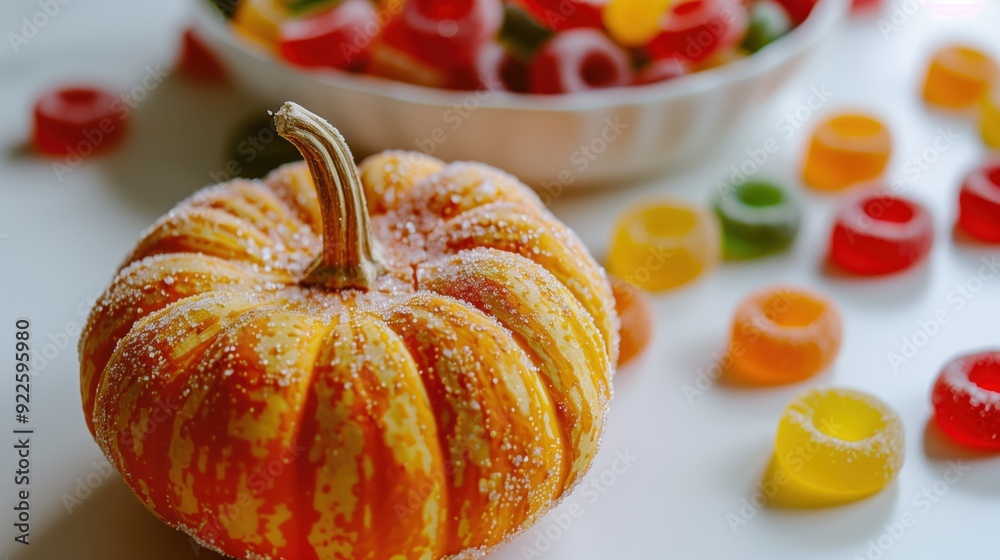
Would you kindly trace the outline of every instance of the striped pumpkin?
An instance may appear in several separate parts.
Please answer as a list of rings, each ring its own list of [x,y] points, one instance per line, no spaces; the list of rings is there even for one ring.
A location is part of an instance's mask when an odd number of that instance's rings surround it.
[[[477,163],[444,163],[423,154],[387,152],[370,157],[357,169],[340,134],[322,119],[289,102],[274,116],[279,133],[298,147],[306,162],[281,167],[261,181],[236,180],[199,191],[153,225],[144,235],[93,310],[80,343],[82,398],[86,421],[99,446],[148,510],[209,548],[236,558],[333,559],[426,559],[481,556],[542,516],[588,470],[600,441],[618,349],[617,318],[607,278],[575,235],[545,210],[535,195],[511,176]]]

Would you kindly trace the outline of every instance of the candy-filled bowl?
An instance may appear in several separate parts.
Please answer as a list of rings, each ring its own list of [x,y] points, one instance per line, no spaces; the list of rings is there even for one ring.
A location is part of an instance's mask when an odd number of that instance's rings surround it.
[[[380,77],[325,69],[304,68],[288,64],[275,53],[236,31],[207,0],[193,0],[196,32],[218,56],[229,74],[242,89],[274,105],[290,99],[311,107],[337,126],[361,155],[385,149],[418,149],[445,160],[476,160],[505,169],[550,196],[581,187],[603,186],[667,169],[692,158],[720,141],[739,119],[761,103],[795,72],[846,11],[847,0],[819,0],[806,19],[791,31],[750,56],[662,82],[554,95],[511,92],[485,87],[463,91],[426,87]]]

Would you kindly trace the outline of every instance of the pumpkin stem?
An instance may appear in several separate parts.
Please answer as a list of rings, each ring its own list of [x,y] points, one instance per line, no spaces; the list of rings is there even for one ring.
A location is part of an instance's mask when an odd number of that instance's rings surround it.
[[[303,284],[321,286],[330,289],[350,288],[367,290],[386,269],[370,232],[370,221],[363,188],[350,150],[340,132],[325,120],[293,102],[286,102],[274,115],[277,133],[297,147],[306,161],[316,189],[321,212],[323,248],[322,253],[307,271]]]

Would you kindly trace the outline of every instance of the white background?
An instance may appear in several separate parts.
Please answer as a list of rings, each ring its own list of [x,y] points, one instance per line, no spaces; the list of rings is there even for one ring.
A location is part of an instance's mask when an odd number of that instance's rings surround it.
[[[552,515],[493,557],[509,560],[535,556],[554,559],[737,558],[855,558],[906,512],[917,520],[900,538],[882,537],[886,558],[997,558],[997,530],[1000,526],[1000,458],[957,449],[928,426],[930,385],[942,363],[959,352],[1000,346],[1000,276],[992,279],[960,310],[951,292],[977,275],[981,259],[1000,250],[957,242],[952,237],[958,182],[986,153],[966,119],[939,115],[924,109],[917,94],[924,62],[933,46],[956,38],[980,43],[1000,57],[1000,6],[993,2],[974,18],[942,22],[922,8],[886,38],[878,31],[877,18],[891,16],[893,3],[880,14],[855,19],[829,41],[807,69],[758,114],[741,124],[718,150],[667,178],[602,193],[559,197],[552,209],[575,229],[599,257],[605,252],[614,216],[627,205],[656,195],[705,202],[714,184],[772,136],[782,145],[759,173],[798,188],[798,164],[811,120],[788,137],[778,128],[784,114],[802,107],[812,86],[824,86],[834,94],[821,111],[861,106],[885,117],[897,142],[889,178],[904,181],[906,192],[928,204],[938,233],[929,262],[911,272],[880,280],[852,280],[824,271],[822,264],[834,198],[805,194],[808,211],[803,233],[790,254],[752,263],[728,264],[694,285],[654,299],[658,322],[655,341],[641,361],[620,371],[608,431],[593,474],[610,469],[618,451],[638,458],[602,493],[574,493],[559,510],[583,512],[563,530]],[[160,524],[132,496],[116,474],[108,477],[69,515],[61,498],[105,463],[84,427],[80,405],[75,334],[63,349],[60,333],[84,323],[78,309],[101,291],[140,231],[172,204],[209,180],[208,173],[221,168],[227,134],[255,105],[227,91],[193,86],[171,76],[151,91],[133,115],[134,132],[123,149],[82,166],[58,181],[48,161],[34,157],[25,146],[33,98],[45,88],[78,78],[126,90],[140,83],[148,65],[170,67],[187,11],[182,1],[69,0],[56,17],[15,54],[6,41],[0,47],[0,159],[0,365],[0,433],[13,428],[13,328],[16,317],[30,317],[35,345],[52,343],[55,356],[32,381],[32,545],[13,544],[14,456],[11,437],[0,438],[0,555],[29,559],[159,559],[217,558],[212,553],[194,551],[184,536]],[[857,387],[881,396],[900,412],[907,430],[906,461],[898,480],[878,496],[850,505],[816,511],[765,507],[734,533],[727,521],[753,494],[770,457],[777,418],[785,403],[809,386],[831,384]],[[690,402],[683,393],[724,349],[731,310],[749,290],[775,281],[792,282],[824,290],[839,302],[846,321],[844,348],[832,369],[797,386],[747,390],[717,382]],[[950,319],[909,363],[894,371],[887,357],[941,309]],[[918,175],[911,159],[932,145],[939,127],[951,127],[961,138]],[[950,461],[960,459],[972,469],[925,508],[913,500],[943,477]],[[39,8],[32,0],[0,3],[0,33],[14,31]],[[547,548],[536,556],[525,551],[537,543]],[[538,539],[545,531],[557,537],[551,544]]]

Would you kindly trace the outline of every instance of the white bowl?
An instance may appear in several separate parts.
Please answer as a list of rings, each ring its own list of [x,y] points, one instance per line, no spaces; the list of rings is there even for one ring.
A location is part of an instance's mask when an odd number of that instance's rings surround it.
[[[479,160],[510,172],[529,184],[555,195],[564,190],[600,185],[663,170],[715,145],[737,121],[775,91],[799,67],[846,11],[848,0],[820,0],[807,20],[787,35],[746,59],[663,83],[558,96],[538,96],[497,92],[460,92],[427,88],[375,77],[331,71],[306,71],[286,64],[264,50],[238,37],[206,0],[194,0],[196,32],[216,51],[238,84],[273,105],[291,99],[321,115],[339,128],[359,156],[391,148],[426,151],[444,160]]]

